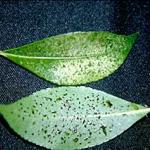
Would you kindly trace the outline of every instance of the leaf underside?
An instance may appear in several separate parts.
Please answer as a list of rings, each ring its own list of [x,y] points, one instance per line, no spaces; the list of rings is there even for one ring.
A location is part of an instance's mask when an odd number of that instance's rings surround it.
[[[108,32],[75,32],[73,33],[65,34],[54,36],[29,44],[16,48],[6,50],[0,53],[0,54],[32,72],[41,77],[47,80],[60,85],[74,85],[83,84],[102,79],[112,73],[123,63],[130,51],[138,36],[138,33],[133,34],[128,36],[123,35],[119,35]]]
[[[95,146],[107,141],[115,137],[123,132],[127,129],[133,124],[145,115],[150,111],[150,109],[124,100],[100,91],[95,90],[90,88],[80,86],[82,87],[62,87],[50,89],[41,90],[12,104],[6,105],[0,105],[0,112],[6,120],[12,129],[25,139],[38,145],[45,147],[49,149],[60,150],[69,150],[80,149]]]

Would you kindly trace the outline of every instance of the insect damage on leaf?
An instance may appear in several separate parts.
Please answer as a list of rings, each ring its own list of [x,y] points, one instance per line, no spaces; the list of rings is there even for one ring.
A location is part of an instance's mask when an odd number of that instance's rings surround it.
[[[68,149],[69,150],[80,149],[94,146],[100,144],[109,140],[115,137],[123,132],[145,115],[150,112],[150,108],[146,108],[137,104],[128,102],[124,100],[100,91],[95,90],[87,87],[60,87],[58,88],[47,89],[39,91],[12,104],[6,105],[0,105],[0,112],[6,120],[12,129],[20,135],[25,139],[38,145],[45,147],[49,149],[64,150]]]
[[[23,67],[27,69],[41,77],[47,80],[60,85],[75,85],[87,83],[101,79],[111,74],[123,63],[130,51],[138,36],[138,33],[135,33],[128,36],[124,35],[119,35],[108,32],[73,32],[75,33],[64,34],[51,37],[38,41],[19,47],[6,50],[0,53],[3,56],[9,59]]]

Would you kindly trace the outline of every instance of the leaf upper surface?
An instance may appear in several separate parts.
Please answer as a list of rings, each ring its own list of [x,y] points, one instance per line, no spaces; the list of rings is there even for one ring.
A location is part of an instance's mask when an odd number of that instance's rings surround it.
[[[130,51],[138,36],[138,33],[132,34],[128,36],[122,35],[118,35],[113,33],[107,32],[72,32],[74,33],[65,34],[54,36],[38,41],[19,47],[11,49],[6,50],[0,53],[0,55],[4,56],[23,67],[29,70],[39,76],[47,80],[60,85],[75,85],[87,83],[101,79],[111,74],[123,63]]]

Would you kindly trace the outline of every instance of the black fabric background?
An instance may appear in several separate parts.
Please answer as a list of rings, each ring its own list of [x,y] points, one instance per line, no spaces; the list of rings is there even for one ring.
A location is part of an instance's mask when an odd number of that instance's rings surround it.
[[[140,37],[129,56],[121,68],[115,73],[101,81],[94,82],[86,85],[96,89],[105,91],[109,93],[125,99],[132,102],[150,106],[150,37],[150,1],[147,0],[139,1],[124,0],[120,1],[115,0],[91,1],[45,1],[41,0],[37,1],[4,1],[0,0],[0,49],[2,50],[23,45],[49,36],[76,31],[109,31],[122,34],[129,34],[138,31],[140,32]],[[23,69],[4,58],[0,56],[0,103],[6,103],[13,102],[22,97],[44,88],[56,86],[44,80]],[[99,146],[88,149],[92,150],[150,150],[150,117],[145,117],[119,136],[112,140]],[[1,117],[0,126],[0,150],[45,150],[43,148],[27,142],[18,136],[11,130],[7,126]]]

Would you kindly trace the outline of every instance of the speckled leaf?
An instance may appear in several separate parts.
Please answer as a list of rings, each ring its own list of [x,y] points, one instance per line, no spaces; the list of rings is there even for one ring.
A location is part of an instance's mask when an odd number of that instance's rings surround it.
[[[119,35],[108,32],[73,32],[75,33],[64,34],[55,36],[48,38],[23,46],[17,48],[9,49],[5,51],[1,51],[0,54],[34,73],[43,78],[54,83],[61,85],[76,85],[94,81],[104,78],[112,73],[123,63],[132,47],[138,36],[138,33],[133,34],[128,36],[123,35]]]
[[[0,105],[0,111],[1,113],[7,121],[11,128],[15,131],[25,139],[34,143],[41,146],[45,147],[49,149],[62,150],[71,150],[84,148],[94,146],[100,144],[109,140],[115,137],[120,134],[145,115],[150,112],[150,108],[146,108],[137,104],[128,102],[124,100],[100,91],[95,90],[87,87],[61,87],[57,88],[49,89],[39,91],[28,97],[23,98],[15,103],[7,105]]]

